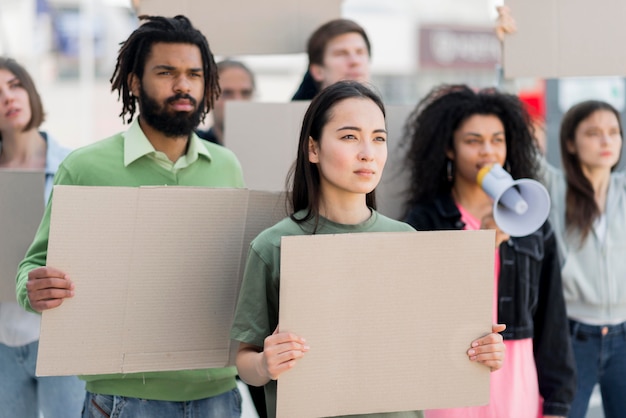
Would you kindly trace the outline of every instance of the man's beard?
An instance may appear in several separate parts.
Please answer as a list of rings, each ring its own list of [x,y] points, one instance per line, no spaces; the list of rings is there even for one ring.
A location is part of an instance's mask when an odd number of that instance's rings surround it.
[[[139,100],[141,116],[151,127],[169,137],[188,137],[199,124],[202,114],[203,106],[198,106],[196,100],[188,94],[183,94],[179,93],[174,96],[170,97],[165,101],[166,105],[175,101],[183,99],[189,100],[196,109],[192,112],[180,111],[176,112],[169,111],[146,93],[141,85]]]

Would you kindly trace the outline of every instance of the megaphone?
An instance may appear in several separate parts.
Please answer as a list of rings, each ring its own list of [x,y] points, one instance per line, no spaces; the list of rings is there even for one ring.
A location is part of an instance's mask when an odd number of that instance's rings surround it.
[[[483,166],[477,176],[477,182],[486,193],[494,200],[493,213],[494,219],[499,228],[510,236],[517,237],[529,235],[539,229],[548,217],[550,209],[550,197],[545,187],[535,180],[527,179],[513,180],[509,173],[498,164]]]

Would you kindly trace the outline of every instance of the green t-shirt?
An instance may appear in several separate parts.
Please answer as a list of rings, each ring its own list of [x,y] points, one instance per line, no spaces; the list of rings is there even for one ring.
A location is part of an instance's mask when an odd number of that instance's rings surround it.
[[[278,324],[280,276],[280,245],[282,236],[310,235],[314,229],[314,220],[299,224],[290,218],[286,218],[259,234],[252,242],[249,249],[243,280],[230,337],[238,341],[262,347],[266,337],[272,334]],[[350,225],[339,224],[320,217],[315,234],[331,234],[369,232],[390,232],[415,231],[412,227],[402,222],[395,221],[372,210],[372,216],[362,224]],[[274,418],[276,411],[276,381],[270,381],[265,387],[266,400],[269,416]],[[383,417],[388,418],[408,418],[423,417],[419,411],[365,415],[369,418]],[[298,212],[295,217],[303,218],[305,212]]]
[[[54,185],[109,186],[119,186],[132,187],[158,185],[221,187],[244,187],[241,166],[234,154],[224,147],[204,141],[192,133],[186,154],[174,164],[168,164],[163,154],[155,150],[135,120],[128,130],[74,151],[61,164],[54,178]],[[86,390],[95,393],[167,401],[187,401],[206,398],[224,393],[236,387],[236,369],[231,367],[213,369],[180,371],[79,376],[86,382]],[[32,269],[46,265],[51,206],[49,202],[34,240],[19,267],[16,281],[18,301],[25,308],[31,311],[26,289],[28,274]]]

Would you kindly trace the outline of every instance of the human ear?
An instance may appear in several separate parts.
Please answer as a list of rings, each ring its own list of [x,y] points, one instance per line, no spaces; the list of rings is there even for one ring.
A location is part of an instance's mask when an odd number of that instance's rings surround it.
[[[567,140],[566,143],[566,147],[567,151],[571,154],[576,154],[577,150],[576,152],[575,142],[572,140]]]
[[[445,154],[446,156],[449,160],[454,161],[455,159],[455,153],[453,149],[449,148],[445,150]]]
[[[310,73],[314,80],[319,83],[322,83],[324,79],[324,67],[318,64],[311,64],[309,68]]]
[[[127,78],[127,82],[129,89],[129,90],[135,97],[139,97],[140,93],[140,81],[136,74],[132,73],[130,73]]]
[[[309,136],[308,147],[309,162],[312,163],[319,163],[319,153],[318,142],[313,139],[313,138]]]

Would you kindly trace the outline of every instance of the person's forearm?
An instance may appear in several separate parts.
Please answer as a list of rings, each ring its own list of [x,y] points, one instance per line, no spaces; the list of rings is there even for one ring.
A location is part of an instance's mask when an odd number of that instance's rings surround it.
[[[262,372],[263,352],[258,352],[250,348],[246,349],[240,349],[236,358],[236,364],[239,376],[246,383],[253,386],[262,386],[269,382],[271,379]]]

